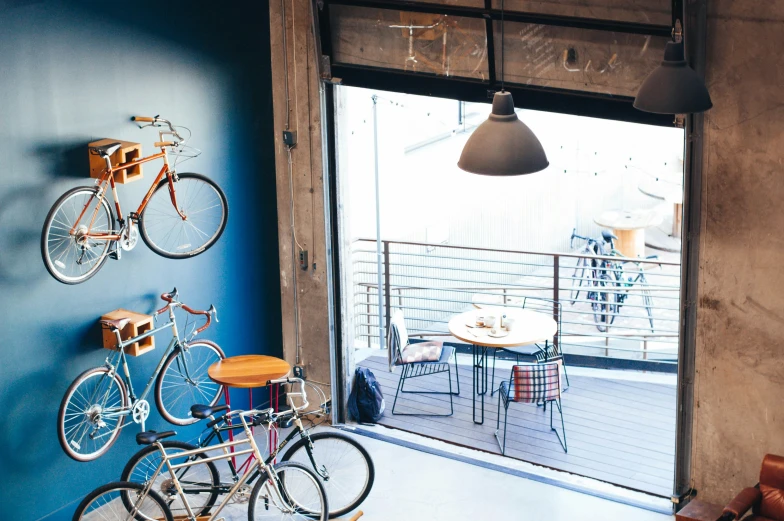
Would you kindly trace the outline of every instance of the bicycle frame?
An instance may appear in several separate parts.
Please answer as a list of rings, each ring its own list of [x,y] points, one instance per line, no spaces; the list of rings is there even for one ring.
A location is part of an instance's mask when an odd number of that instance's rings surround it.
[[[109,418],[114,418],[130,414],[135,403],[146,398],[152,389],[154,382],[171,352],[182,345],[174,314],[173,307],[169,306],[169,320],[164,324],[142,334],[124,341],[120,337],[119,331],[114,331],[118,339],[117,353],[111,361],[107,358],[107,364],[110,368],[110,372],[105,377],[112,378],[121,365],[123,369],[122,378],[126,385],[130,399],[129,405],[119,410],[107,409],[104,415]],[[159,362],[146,384],[144,389],[138,399],[135,395],[129,369],[125,347],[155,334],[170,327],[173,331],[172,340],[164,351]],[[182,359],[186,377],[190,378],[187,366],[187,361]],[[125,423],[121,428],[127,427],[130,423]],[[146,430],[143,421],[141,430]]]
[[[174,171],[169,169],[169,164],[166,149],[162,145],[161,152],[147,157],[135,160],[112,167],[108,158],[106,159],[107,167],[98,183],[99,189],[97,194],[98,200],[92,213],[85,237],[97,240],[118,241],[121,237],[121,233],[109,232],[90,232],[97,216],[101,203],[106,195],[107,181],[111,190],[118,219],[122,226],[123,216],[113,173],[161,158],[163,159],[164,164],[135,212],[130,215],[138,218],[146,207],[155,189],[165,175],[168,179],[170,196],[175,210],[181,217],[185,219],[177,204],[174,186]],[[89,206],[93,201],[93,196],[85,204],[85,205],[70,231],[71,235],[75,234],[77,227],[86,213]]]
[[[206,448],[202,447],[193,450],[180,452],[170,456],[159,442],[155,444],[162,456],[161,462],[147,484],[143,492],[137,500],[136,505],[141,505],[165,466],[179,496],[182,500],[186,510],[188,519],[195,520],[195,515],[189,504],[184,490],[175,471],[199,464],[221,460],[227,460],[238,455],[250,454],[254,459],[245,472],[228,491],[227,495],[210,516],[207,521],[214,521],[237,491],[247,482],[252,481],[248,478],[253,474],[255,480],[258,473],[265,471],[269,472],[274,490],[277,496],[273,501],[278,501],[283,505],[287,504],[279,488],[274,469],[268,465],[269,461],[264,461],[244,416],[264,412],[254,410],[237,413],[241,422],[246,435],[245,439],[230,441]],[[171,460],[205,453],[221,448],[223,455],[201,458],[197,458],[177,464],[172,464]],[[251,448],[238,451],[228,450],[242,444],[248,444]],[[131,512],[132,516],[137,512]]]

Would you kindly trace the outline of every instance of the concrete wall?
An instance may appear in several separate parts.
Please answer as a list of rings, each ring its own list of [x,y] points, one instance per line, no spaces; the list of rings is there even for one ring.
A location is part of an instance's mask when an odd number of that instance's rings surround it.
[[[128,425],[108,454],[90,463],[79,463],[64,455],[56,436],[57,409],[70,382],[82,371],[102,364],[106,356],[97,319],[104,313],[120,307],[147,313],[160,306],[159,294],[177,286],[184,302],[200,310],[216,304],[220,320],[201,335],[220,344],[228,356],[247,353],[280,354],[280,345],[275,213],[268,23],[266,5],[243,1],[224,3],[219,10],[209,1],[190,2],[187,6],[150,1],[127,4],[81,0],[0,2],[0,317],[0,511],[6,519],[59,521],[71,518],[75,506],[93,488],[118,479],[124,464],[140,448],[133,439],[140,427]],[[227,195],[230,213],[226,231],[212,249],[190,260],[172,260],[157,256],[141,242],[120,261],[108,260],[97,276],[77,286],[62,285],[47,273],[40,255],[40,233],[47,212],[58,196],[73,186],[89,185],[87,143],[104,137],[140,142],[148,154],[159,135],[152,129],[141,130],[128,120],[133,114],[165,117],[194,131],[190,144],[203,150],[202,156],[182,164],[181,172],[202,172],[218,182]],[[129,361],[139,393],[155,367],[168,340],[164,332],[156,336],[156,350]],[[159,161],[144,165],[144,180],[117,187],[125,212],[140,201],[161,165]],[[160,417],[150,396],[152,408],[147,428],[161,430],[174,428]],[[196,438],[203,426],[176,427],[181,441]]]
[[[707,79],[715,107],[707,113],[705,124],[700,292],[698,315],[694,431],[692,464],[694,484],[702,498],[724,503],[743,487],[757,483],[761,458],[766,452],[784,454],[784,310],[784,276],[780,273],[784,252],[784,213],[780,204],[784,196],[782,177],[784,124],[781,107],[784,102],[784,59],[777,44],[784,44],[784,4],[780,2],[736,2],[721,0],[708,3]]]

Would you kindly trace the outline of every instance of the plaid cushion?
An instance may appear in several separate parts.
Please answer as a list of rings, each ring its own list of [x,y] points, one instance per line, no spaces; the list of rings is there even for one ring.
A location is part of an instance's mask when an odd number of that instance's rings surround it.
[[[438,361],[440,359],[444,343],[436,341],[429,341],[412,344],[410,344],[404,348],[401,354],[401,362],[405,364],[409,363]]]
[[[512,371],[513,393],[515,402],[536,403],[558,399],[560,395],[560,378],[559,365],[555,363],[542,363],[544,364],[521,365],[514,365]]]

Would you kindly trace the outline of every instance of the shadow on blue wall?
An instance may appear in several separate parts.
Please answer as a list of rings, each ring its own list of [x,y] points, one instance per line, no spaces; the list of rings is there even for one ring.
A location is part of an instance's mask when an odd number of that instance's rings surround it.
[[[124,464],[138,447],[134,444],[135,424],[127,427],[107,456],[91,463],[76,463],[61,452],[56,435],[57,410],[66,388],[77,374],[105,361],[97,317],[119,307],[148,313],[161,305],[157,295],[177,285],[183,301],[202,310],[215,303],[221,320],[202,335],[219,343],[228,355],[255,353],[280,355],[281,345],[268,11],[268,3],[247,1],[223,3],[192,1],[186,4],[145,1],[135,3],[72,1],[0,1],[0,93],[0,254],[0,436],[0,513],[15,520],[69,520],[78,501],[95,486],[117,479]],[[78,286],[62,286],[47,274],[40,257],[40,232],[46,213],[59,195],[72,186],[90,185],[86,144],[104,137],[140,142],[148,154],[159,135],[150,129],[140,130],[129,121],[131,115],[160,115],[193,130],[192,144],[204,153],[177,170],[205,173],[221,185],[231,206],[229,222],[222,239],[208,252],[184,262],[157,257],[141,243],[119,261],[110,260],[94,278]],[[145,164],[145,180],[118,187],[124,212],[134,210],[161,164]],[[169,339],[159,333],[159,349],[131,361],[135,387],[143,387]],[[201,427],[177,428],[180,439],[193,439]],[[153,408],[149,429],[169,429]]]

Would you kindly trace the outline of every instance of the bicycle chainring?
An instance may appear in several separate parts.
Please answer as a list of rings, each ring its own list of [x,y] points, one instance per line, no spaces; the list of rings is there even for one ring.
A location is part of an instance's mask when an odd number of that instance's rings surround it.
[[[249,485],[242,485],[237,491],[234,496],[234,503],[240,504],[244,504],[249,502],[251,495],[252,491],[252,487]]]
[[[123,230],[119,241],[120,245],[123,250],[128,251],[132,250],[136,245],[138,243],[139,235],[138,229],[131,219],[129,219],[127,225]]]
[[[138,424],[145,422],[149,415],[150,411],[150,407],[149,403],[145,400],[139,400],[133,405],[132,412],[132,418],[134,422]]]

